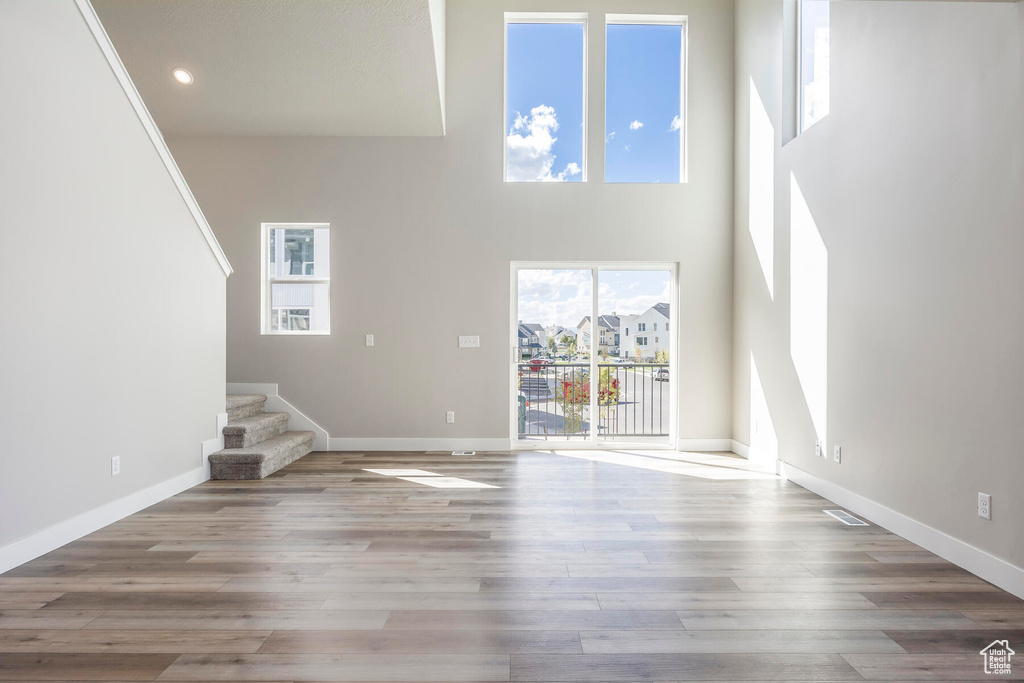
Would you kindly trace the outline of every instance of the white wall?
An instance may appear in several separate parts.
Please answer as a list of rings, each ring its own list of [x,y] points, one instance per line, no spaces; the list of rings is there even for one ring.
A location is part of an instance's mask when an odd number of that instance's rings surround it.
[[[548,3],[450,0],[447,5],[446,138],[371,139],[199,138],[170,140],[172,149],[236,271],[228,283],[228,379],[233,382],[279,382],[281,394],[338,438],[508,438],[510,393],[509,265],[512,260],[574,260],[677,261],[681,263],[680,324],[680,437],[728,439],[731,435],[733,6],[722,0],[644,0],[630,3],[630,11],[690,15],[690,185],[607,185],[603,183],[604,12],[622,12],[622,2],[568,0],[558,10],[591,12],[588,184],[503,184],[503,12],[551,9]],[[332,335],[317,338],[269,337],[259,335],[259,225],[265,221],[326,221],[332,223]],[[457,335],[481,335],[481,349],[458,350]],[[445,424],[445,410],[456,411],[456,424]],[[364,347],[364,335],[375,334],[375,348]],[[623,226],[629,226],[631,239],[621,240]]]
[[[0,317],[2,470],[0,477],[0,566],[5,562],[4,546],[139,491],[201,467],[201,442],[216,436],[216,416],[224,411],[225,280],[220,268],[73,0],[7,0],[0,11],[0,61],[8,65],[0,114],[0,207],[0,239],[4,255],[0,278],[6,312]],[[112,479],[110,457],[119,454],[123,473]]]
[[[1021,5],[999,3],[839,2],[832,4],[831,115],[782,148],[779,143],[783,125],[782,4],[774,0],[740,0],[737,6],[736,266],[734,373],[734,431],[742,443],[776,438],[783,461],[1020,567],[1024,565],[1024,501],[1021,497],[1024,379],[1021,254],[1024,250],[1021,196]],[[749,228],[751,197],[755,206],[774,206],[774,232],[764,241],[774,272],[772,298]],[[814,315],[800,317],[800,307],[815,308],[815,292],[827,293],[827,355],[822,355],[824,378],[816,378]],[[843,464],[814,457],[819,387],[826,387],[822,426],[828,450],[841,443]],[[762,435],[751,434],[751,407],[766,399],[770,422]],[[975,515],[978,491],[993,495],[993,520],[985,521]],[[798,284],[815,282],[827,263],[827,289]],[[808,211],[793,202],[793,178],[800,188]],[[768,126],[767,164],[762,163],[759,140]],[[764,396],[750,384],[753,358]]]

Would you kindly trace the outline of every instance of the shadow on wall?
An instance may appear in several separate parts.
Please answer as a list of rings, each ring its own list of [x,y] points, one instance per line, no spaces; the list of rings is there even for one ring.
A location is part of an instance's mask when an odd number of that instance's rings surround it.
[[[790,185],[790,354],[817,441],[826,444],[827,414],[828,324],[828,252],[797,180],[791,172]],[[775,291],[775,129],[752,76],[749,80],[749,146],[748,229],[772,305]],[[750,391],[748,398],[750,422],[749,428],[750,458],[764,464],[778,459],[778,440],[753,350],[749,359]]]
[[[748,228],[770,296],[774,301],[774,185],[775,179],[774,170],[775,131],[752,77],[750,83],[749,124],[749,192]]]

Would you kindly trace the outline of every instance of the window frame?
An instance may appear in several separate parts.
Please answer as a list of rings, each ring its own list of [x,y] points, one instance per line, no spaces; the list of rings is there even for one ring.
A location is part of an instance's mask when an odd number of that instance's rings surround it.
[[[524,181],[509,181],[507,172],[508,120],[508,24],[583,24],[582,97],[582,115],[583,119],[581,169],[581,184],[588,182],[589,112],[589,13],[557,12],[505,12],[503,27],[503,103],[502,112],[503,128],[501,137],[502,151],[502,180],[506,183],[523,184],[527,185],[566,184],[571,183],[551,183]]]
[[[269,223],[264,221],[261,225],[260,235],[261,243],[261,302],[260,329],[261,335],[304,336],[321,336],[330,335],[331,331],[330,301],[331,297],[330,276],[330,240],[328,236],[328,273],[327,277],[302,275],[285,277],[270,276],[270,235],[272,230],[303,229],[311,230],[322,229],[330,230],[332,224],[325,222],[308,223],[280,222]],[[272,303],[272,288],[274,284],[296,284],[327,284],[326,322],[326,330],[292,330],[272,329],[272,323],[275,313]],[[313,308],[292,306],[281,308],[288,309]]]
[[[805,126],[805,108],[804,57],[803,41],[804,37],[804,8],[806,0],[796,0],[795,21],[795,55],[796,105],[795,109],[796,115],[795,129],[797,137],[825,118],[819,119]],[[829,51],[831,54],[831,4],[829,0]],[[831,113],[831,94],[829,100],[829,113]],[[829,81],[831,78],[831,65],[829,71]]]
[[[605,59],[604,64],[605,76],[605,129],[602,136],[602,141],[607,134],[607,85],[608,63],[607,34],[609,25],[664,25],[681,27],[680,72],[680,116],[681,120],[680,139],[680,170],[678,183],[660,183],[631,181],[609,183],[605,180],[606,184],[626,185],[631,184],[650,185],[663,184],[667,185],[688,184],[689,180],[688,135],[689,131],[688,120],[688,94],[689,90],[688,71],[688,15],[628,14],[605,14]]]

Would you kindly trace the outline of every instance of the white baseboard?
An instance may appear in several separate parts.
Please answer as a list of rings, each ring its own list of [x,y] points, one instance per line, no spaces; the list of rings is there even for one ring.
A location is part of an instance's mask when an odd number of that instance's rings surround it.
[[[313,451],[331,451],[329,444],[330,438],[328,432],[316,423],[295,406],[279,395],[277,383],[228,383],[226,387],[228,394],[263,394],[268,397],[264,408],[269,412],[286,412],[290,413],[289,429],[299,431],[314,431]]]
[[[510,449],[510,440],[497,438],[329,438],[329,451],[391,451],[429,452],[463,450],[482,451],[506,451]]]
[[[686,452],[734,452],[734,445],[736,442],[730,439],[690,439],[680,438],[676,440],[676,450]]]
[[[780,474],[791,481],[908,540],[945,559],[971,572],[981,578],[1019,597],[1024,599],[1024,570],[973,546],[869,499],[787,464],[782,464]]]
[[[201,443],[201,467],[203,467],[208,479],[210,475],[209,455],[224,449],[224,439],[223,430],[228,421],[228,414],[226,412],[216,415],[216,436]]]
[[[747,445],[735,440],[731,440],[731,451],[736,454],[740,456],[745,458],[750,459],[750,447]]]
[[[0,573],[5,572],[161,501],[206,481],[209,477],[204,468],[200,467],[168,480],[151,486],[72,518],[0,548]]]

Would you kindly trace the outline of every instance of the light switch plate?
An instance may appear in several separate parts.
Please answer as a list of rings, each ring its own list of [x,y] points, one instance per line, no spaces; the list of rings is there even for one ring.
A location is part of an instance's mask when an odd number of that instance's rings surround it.
[[[365,339],[366,347],[370,347],[374,346],[374,335],[370,334],[367,334]]]
[[[459,336],[459,348],[480,348],[480,336]]]

